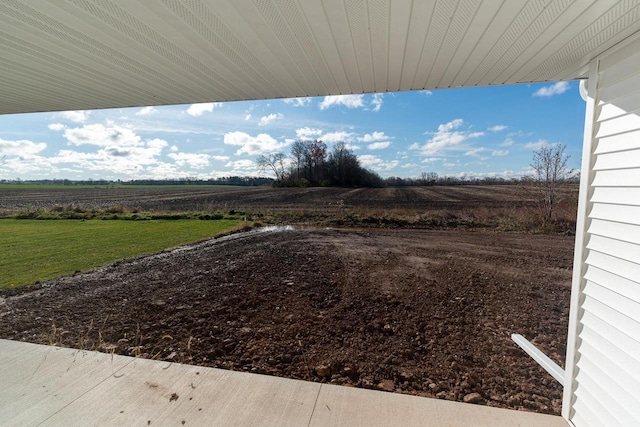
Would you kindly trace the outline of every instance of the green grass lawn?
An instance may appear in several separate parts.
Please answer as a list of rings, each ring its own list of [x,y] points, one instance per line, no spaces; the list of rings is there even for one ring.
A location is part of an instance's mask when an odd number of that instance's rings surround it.
[[[156,252],[164,249],[205,239],[238,227],[241,220],[220,220],[214,221],[192,220],[113,221],[91,220],[86,221],[68,220],[59,220],[51,221],[2,219],[0,223],[0,288],[20,286],[50,279],[108,264],[120,259]]]

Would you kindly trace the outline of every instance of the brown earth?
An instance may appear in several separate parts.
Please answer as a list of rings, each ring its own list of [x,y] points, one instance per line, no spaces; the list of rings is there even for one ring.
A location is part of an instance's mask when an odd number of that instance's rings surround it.
[[[461,231],[299,229],[236,235],[115,264],[86,273],[17,289],[0,291],[0,337],[209,366],[463,401],[471,393],[480,393],[481,404],[559,414],[563,388],[510,340],[510,333],[522,333],[561,366],[564,362],[572,262],[573,238],[563,236]]]
[[[0,210],[49,208],[74,204],[90,208],[106,208],[119,204],[147,211],[222,210],[265,210],[320,209],[324,210],[357,209],[392,209],[421,211],[439,209],[499,208],[530,207],[536,206],[540,196],[535,188],[519,185],[506,185],[480,186],[467,185],[461,186],[362,188],[295,188],[196,186],[176,186],[96,188],[43,189],[31,188],[0,188]],[[577,194],[577,186],[570,186],[561,190],[572,205]]]
[[[575,184],[560,187],[551,222],[544,224],[540,193],[535,187],[524,185],[508,185],[363,188],[300,188],[185,186],[146,186],[106,187],[33,188],[0,188],[0,217],[10,217],[44,219],[165,219],[190,218],[209,219],[222,216],[247,219],[265,224],[298,224],[339,227],[382,227],[499,229],[509,231],[552,231],[560,233],[574,233],[575,227],[578,188]]]

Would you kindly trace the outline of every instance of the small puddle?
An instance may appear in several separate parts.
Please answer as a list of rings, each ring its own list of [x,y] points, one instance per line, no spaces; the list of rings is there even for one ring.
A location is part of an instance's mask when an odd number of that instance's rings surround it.
[[[215,237],[199,243],[186,245],[177,247],[162,253],[163,254],[173,254],[181,252],[193,250],[199,248],[218,244],[222,242],[249,237],[253,235],[265,233],[277,233],[289,231],[304,230],[322,230],[339,229],[337,228],[303,225],[276,225],[272,226],[266,226],[257,228],[247,231],[238,232],[220,237]]]
[[[274,233],[297,230],[305,229],[305,227],[294,226],[290,225],[280,225],[276,226],[268,226],[256,228],[251,230],[233,233],[225,236],[212,238],[199,243],[186,245],[177,247],[169,251],[169,253],[175,253],[192,250],[201,247],[218,244],[222,242],[244,238],[257,234],[268,233]]]
[[[260,227],[250,231],[246,233],[248,234],[253,233],[276,232],[291,231],[298,229],[300,227],[295,227],[291,225],[285,225],[281,226],[270,226]]]

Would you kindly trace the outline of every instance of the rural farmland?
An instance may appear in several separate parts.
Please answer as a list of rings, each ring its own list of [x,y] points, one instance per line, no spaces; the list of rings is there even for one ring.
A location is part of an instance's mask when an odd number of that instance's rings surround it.
[[[534,187],[519,185],[471,186],[459,186],[360,188],[291,188],[204,186],[138,186],[63,188],[22,188],[18,186],[0,187],[0,215],[9,216],[18,213],[35,216],[37,210],[76,208],[103,210],[126,207],[129,211],[160,212],[239,212],[253,215],[257,220],[264,221],[263,215],[277,223],[290,222],[322,225],[409,225],[413,226],[452,225],[483,225],[505,229],[529,229],[539,224],[540,196]],[[556,211],[558,225],[563,232],[574,228],[577,205],[577,185],[561,188],[561,199]]]
[[[0,190],[1,209],[7,215],[69,205],[105,209],[118,204],[127,210],[174,212],[184,211],[237,212],[254,220],[294,218],[297,226],[231,235],[156,254],[125,260],[86,272],[28,286],[0,291],[0,337],[150,358],[426,396],[556,414],[560,412],[562,388],[509,339],[511,332],[524,335],[562,366],[564,361],[573,249],[572,233],[505,231],[507,221],[535,219],[535,195],[530,189],[517,186],[475,187],[469,186],[366,189],[315,188],[311,189],[235,188],[111,188]],[[442,226],[416,227],[392,219],[436,215],[456,219]],[[318,218],[344,221],[351,216],[360,217],[357,228],[318,226]],[[561,215],[571,215],[571,202],[567,202]],[[367,222],[366,218],[385,218],[389,221]],[[567,190],[565,200],[571,200],[572,190]]]

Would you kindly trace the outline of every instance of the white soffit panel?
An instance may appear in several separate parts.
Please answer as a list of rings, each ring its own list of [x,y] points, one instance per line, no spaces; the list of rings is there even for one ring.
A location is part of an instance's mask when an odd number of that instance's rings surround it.
[[[1,0],[0,15],[0,114],[10,113],[330,95],[569,80],[585,77],[590,60],[640,29],[640,0],[315,0]]]

